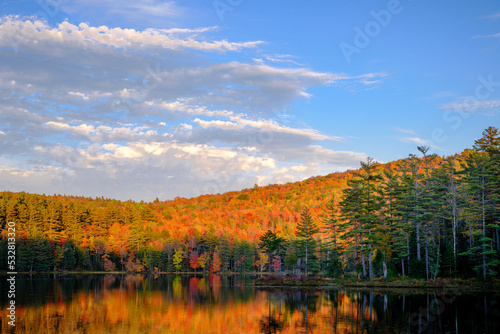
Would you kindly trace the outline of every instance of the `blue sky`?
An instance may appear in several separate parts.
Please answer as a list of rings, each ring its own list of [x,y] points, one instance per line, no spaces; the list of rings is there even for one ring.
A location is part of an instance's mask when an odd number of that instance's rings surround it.
[[[0,190],[141,200],[168,199],[237,190],[254,186],[295,181],[357,167],[368,155],[383,163],[417,153],[417,145],[429,145],[433,154],[448,155],[470,148],[487,126],[499,126],[500,94],[500,4],[496,1],[319,1],[201,0],[177,1],[145,0],[70,0],[0,1]]]

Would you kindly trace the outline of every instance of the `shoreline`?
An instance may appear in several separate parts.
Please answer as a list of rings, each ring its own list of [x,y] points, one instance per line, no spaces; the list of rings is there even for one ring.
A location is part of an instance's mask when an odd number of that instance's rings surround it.
[[[225,273],[182,272],[133,273],[124,271],[51,271],[49,272],[16,272],[15,275],[55,275],[60,276],[83,275],[137,275],[147,277],[153,277],[156,275],[185,275],[208,276],[212,274],[228,276],[254,276],[263,275],[256,278],[254,283],[255,287],[265,289],[284,289],[289,290],[312,289],[328,289],[362,290],[381,291],[386,290],[417,291],[427,290],[438,292],[445,290],[451,290],[455,292],[482,292],[487,291],[500,292],[500,280],[496,279],[484,281],[476,279],[437,279],[433,281],[427,281],[420,279],[415,279],[409,278],[403,279],[387,280],[378,278],[370,280],[337,279],[317,277],[303,277],[300,279],[288,276],[278,276],[252,272],[246,273],[224,272]],[[0,272],[0,276],[6,276],[14,274],[7,272]]]
[[[163,275],[187,275],[208,276],[212,274],[221,275],[233,276],[237,275],[248,276],[264,276],[264,273],[256,272],[246,272],[242,273],[236,272],[220,272],[216,273],[206,272],[138,272],[116,271],[56,271],[36,272],[15,272],[15,274],[20,275],[75,275],[79,274],[88,275],[100,274],[119,275],[142,275],[146,276]],[[11,275],[13,272],[1,271],[0,276],[4,276]]]
[[[313,277],[309,277],[300,279],[288,277],[267,276],[265,277],[256,279],[255,286],[259,288],[295,289],[308,288],[323,289],[327,288],[365,290],[374,290],[378,291],[383,290],[417,290],[428,290],[437,292],[442,291],[473,292],[490,291],[500,292],[500,280],[481,281],[476,279],[461,280],[463,279],[437,279],[433,281],[428,281],[415,279],[395,280],[382,280],[378,279],[354,281],[347,279],[332,279]]]

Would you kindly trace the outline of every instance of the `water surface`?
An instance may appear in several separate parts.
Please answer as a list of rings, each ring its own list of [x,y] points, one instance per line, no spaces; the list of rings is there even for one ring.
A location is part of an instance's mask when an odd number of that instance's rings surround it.
[[[7,324],[8,287],[5,276],[1,277],[0,317],[2,333],[186,333],[500,333],[500,295],[493,293],[464,294],[456,295],[448,291],[422,292],[408,294],[397,292],[365,292],[350,290],[327,289],[322,291],[267,291],[254,287],[252,277],[210,275],[206,276],[180,276],[166,275],[156,279],[121,275],[82,275],[61,277],[47,276],[16,276],[16,328],[12,328]]]

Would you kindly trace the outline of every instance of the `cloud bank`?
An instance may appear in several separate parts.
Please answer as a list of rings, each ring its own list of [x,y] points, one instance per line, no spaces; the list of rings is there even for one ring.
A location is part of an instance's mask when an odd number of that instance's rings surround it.
[[[153,29],[137,30],[63,22],[53,27],[44,22],[11,16],[0,18],[0,122],[0,182],[5,190],[68,194],[140,200],[169,199],[178,196],[192,197],[205,193],[217,193],[271,183],[295,181],[314,175],[357,167],[366,155],[355,152],[333,151],[322,146],[323,142],[342,141],[341,137],[323,134],[313,129],[287,125],[280,119],[281,111],[294,101],[311,97],[310,88],[345,82],[369,86],[381,80],[386,73],[369,73],[352,77],[342,74],[316,72],[291,60],[292,55],[257,58],[255,52],[266,45],[263,41],[234,42],[209,37],[218,29],[214,26],[195,29]],[[146,4],[139,10],[149,11]]]

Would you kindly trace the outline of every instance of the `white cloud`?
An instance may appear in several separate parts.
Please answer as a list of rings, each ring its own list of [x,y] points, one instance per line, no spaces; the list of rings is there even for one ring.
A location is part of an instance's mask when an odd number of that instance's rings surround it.
[[[211,121],[207,121],[201,120],[197,117],[194,121],[194,123],[196,123],[204,129],[212,128],[216,128],[224,130],[239,130],[243,129],[244,126],[236,123],[225,121],[215,120]]]
[[[493,111],[497,111],[500,107],[500,100],[479,100],[476,98],[463,97],[453,102],[445,104],[440,108],[443,110],[452,110],[465,113],[473,113],[481,110],[490,112]]]
[[[383,78],[388,76],[388,74],[384,72],[376,72],[372,73],[369,73],[353,77],[360,80],[358,81],[364,85],[370,86],[381,82],[380,78]]]
[[[397,139],[402,142],[415,144],[419,146],[427,146],[433,148],[437,150],[443,151],[443,148],[442,148],[435,144],[432,140],[428,140],[411,129],[394,128],[396,131],[407,134],[409,136],[399,137]]]
[[[303,66],[303,64],[301,64],[293,60],[294,56],[290,55],[276,54],[272,55],[264,55],[264,59],[270,62],[276,63],[291,64],[299,66]],[[258,58],[254,59],[256,62],[263,63],[263,59],[256,59]]]
[[[427,146],[433,148],[437,150],[443,151],[444,150],[432,142],[427,140],[426,139],[419,136],[414,136],[412,137],[399,137],[398,139],[403,142],[417,144],[415,145],[422,146]]]
[[[23,21],[11,16],[0,19],[0,45],[7,47],[20,47],[40,49],[40,45],[45,45],[45,52],[55,54],[58,47],[71,47],[89,49],[103,53],[108,52],[109,48],[120,49],[130,49],[143,50],[149,48],[156,48],[176,50],[185,49],[214,52],[238,51],[245,48],[253,48],[262,43],[261,41],[243,42],[211,41],[211,42],[196,40],[189,36],[182,38],[174,37],[179,33],[175,30],[149,29],[142,31],[137,31],[133,29],[111,28],[106,26],[94,27],[82,22],[78,26],[65,21],[59,24],[56,28],[52,28],[42,21]],[[190,30],[196,33],[202,32],[202,30]]]
[[[484,16],[482,18],[488,19],[492,19],[495,20],[500,19],[500,12],[496,13],[490,15]]]
[[[393,128],[395,129],[393,130],[397,130],[396,131],[409,134],[417,136],[416,135],[416,133],[411,129]]]
[[[151,200],[157,197],[164,199],[247,188],[258,182],[288,182],[347,168],[356,168],[364,157],[364,153],[332,151],[321,146],[321,142],[344,140],[339,137],[302,126],[285,125],[275,113],[298,99],[311,97],[310,88],[344,82],[368,85],[385,74],[375,73],[351,77],[340,74],[317,72],[289,61],[293,56],[275,55],[281,65],[292,64],[294,68],[276,67],[251,61],[255,47],[263,45],[261,41],[234,42],[206,37],[217,28],[141,30],[90,26],[84,23],[75,25],[65,22],[53,27],[41,22],[24,21],[15,17],[4,17],[0,22],[0,94],[0,125],[9,124],[8,128],[0,127],[0,161],[7,166],[0,174],[0,182],[11,190]],[[133,8],[132,2],[126,1],[123,6]],[[235,61],[231,53],[237,53],[239,61]],[[110,1],[104,1],[102,6],[111,6]],[[143,4],[154,6],[153,0]]]
[[[402,141],[407,142],[414,143],[418,145],[429,145],[429,142],[426,140],[420,137],[400,137],[399,139]]]
[[[197,118],[193,121],[204,129],[208,129],[213,128],[222,130],[235,131],[241,132],[245,129],[255,129],[266,133],[270,136],[275,136],[278,134],[283,134],[306,138],[313,141],[332,140],[339,141],[343,139],[339,137],[331,137],[323,135],[312,129],[300,129],[283,126],[272,120],[252,120],[243,118],[239,116],[232,116],[228,118],[232,121],[223,121],[217,120],[207,121]]]
[[[68,95],[72,96],[71,97],[83,99],[83,100],[88,101],[89,99],[89,98],[86,94],[77,92],[68,92]]]
[[[472,37],[473,39],[484,38],[500,38],[500,33],[495,33],[497,34],[483,35],[477,35]]]

